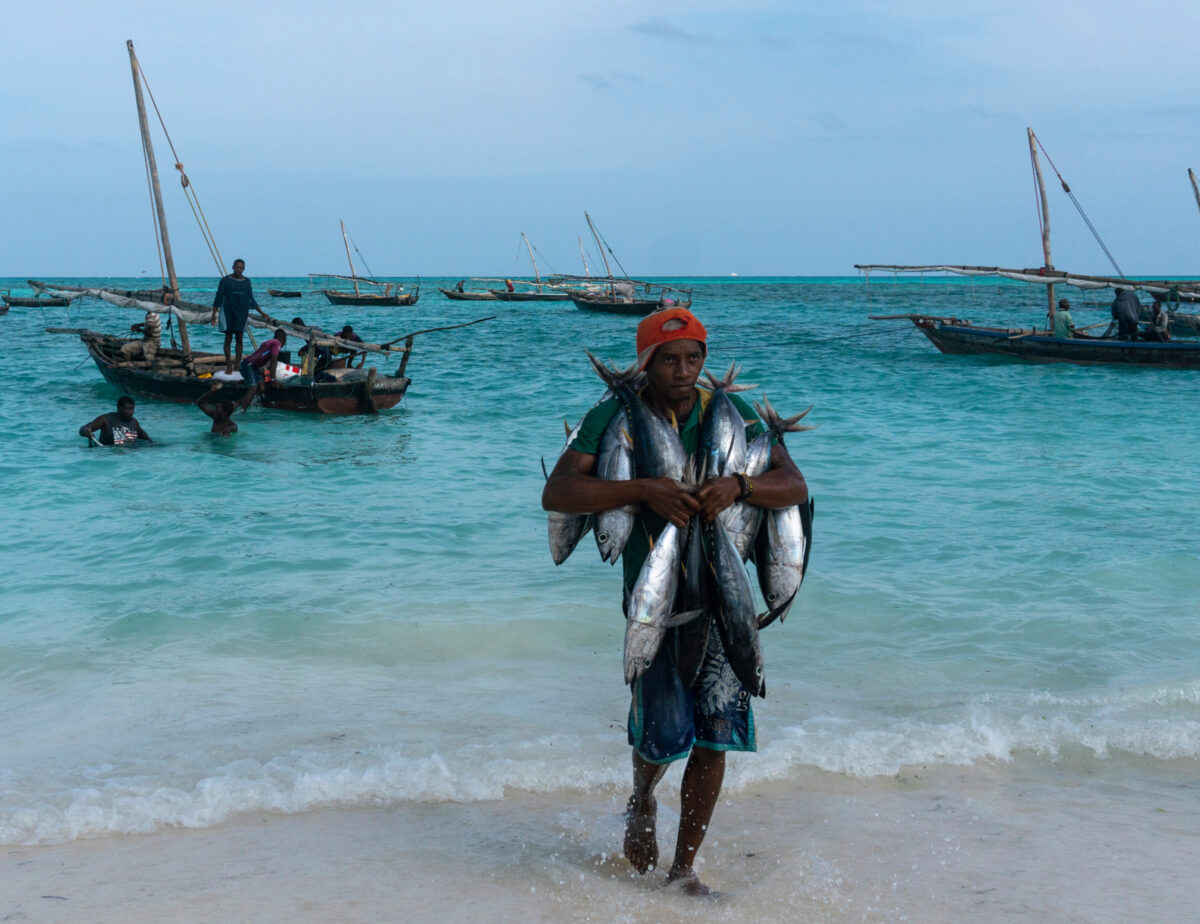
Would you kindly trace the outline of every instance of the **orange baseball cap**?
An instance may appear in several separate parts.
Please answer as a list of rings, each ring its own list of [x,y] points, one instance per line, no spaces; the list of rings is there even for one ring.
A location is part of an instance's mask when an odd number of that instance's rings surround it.
[[[638,369],[646,369],[657,347],[668,342],[678,340],[695,340],[706,346],[707,331],[701,323],[689,310],[682,308],[668,308],[646,316],[638,325],[636,340]]]

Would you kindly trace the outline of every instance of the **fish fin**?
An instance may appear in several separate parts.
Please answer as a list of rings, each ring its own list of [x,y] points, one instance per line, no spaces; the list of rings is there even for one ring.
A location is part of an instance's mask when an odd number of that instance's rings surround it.
[[[572,429],[567,421],[564,417],[564,429],[567,437],[569,438]]]
[[[662,622],[663,628],[671,628],[680,626],[703,614],[704,608],[671,614]]]

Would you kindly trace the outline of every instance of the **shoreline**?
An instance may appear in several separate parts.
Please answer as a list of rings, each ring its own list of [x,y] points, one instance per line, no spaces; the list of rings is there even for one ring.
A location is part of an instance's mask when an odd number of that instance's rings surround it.
[[[1046,764],[1030,757],[1003,764],[908,769],[897,777],[861,779],[813,770],[801,781],[754,787],[722,798],[697,870],[725,896],[707,912],[718,920],[933,921],[1033,919],[1063,921],[1181,920],[1200,909],[1191,860],[1200,828],[1200,789],[1193,762]],[[210,829],[180,829],[39,847],[5,847],[0,854],[0,919],[40,921],[292,921],[577,920],[680,921],[694,918],[697,900],[660,888],[663,872],[638,877],[620,855],[622,793],[507,794],[500,802],[420,803],[277,816],[256,812]],[[677,795],[663,791],[659,826],[660,851],[669,857],[678,809]]]

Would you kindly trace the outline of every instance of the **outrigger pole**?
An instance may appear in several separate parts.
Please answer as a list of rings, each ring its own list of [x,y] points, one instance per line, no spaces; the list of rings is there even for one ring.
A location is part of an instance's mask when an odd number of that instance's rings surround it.
[[[1027,131],[1033,168],[1040,197],[1041,217],[1041,231],[1045,270],[1053,272],[1050,243],[1050,223],[1048,211],[1048,198],[1036,149],[1037,142],[1031,126]],[[1047,285],[1048,308],[1047,321],[1050,332],[1054,330],[1056,315],[1056,307],[1054,283],[1050,281]]]
[[[141,134],[146,159],[150,174],[154,200],[172,300],[173,303],[179,301],[180,291],[171,250],[159,178],[142,91],[140,66],[135,53],[132,40],[127,40],[127,48],[129,53]],[[187,364],[191,365],[191,350],[187,324],[181,316],[175,315],[183,350],[187,358]]]

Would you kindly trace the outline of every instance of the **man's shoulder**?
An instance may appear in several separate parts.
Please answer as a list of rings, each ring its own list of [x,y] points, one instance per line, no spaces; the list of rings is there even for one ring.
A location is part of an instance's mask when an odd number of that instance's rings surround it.
[[[589,455],[597,454],[601,437],[604,431],[621,406],[620,399],[613,397],[604,400],[588,411],[578,426],[577,431],[568,444],[568,448]]]

